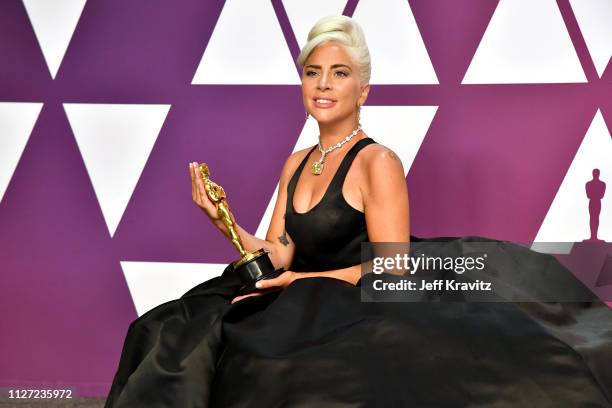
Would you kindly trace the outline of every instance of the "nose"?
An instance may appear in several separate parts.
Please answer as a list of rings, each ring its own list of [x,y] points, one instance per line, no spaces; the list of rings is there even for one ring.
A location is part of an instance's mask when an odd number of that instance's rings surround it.
[[[317,84],[317,89],[320,90],[330,89],[331,87],[330,81],[329,78],[329,73],[327,72],[322,72],[320,76],[319,75],[319,80]]]

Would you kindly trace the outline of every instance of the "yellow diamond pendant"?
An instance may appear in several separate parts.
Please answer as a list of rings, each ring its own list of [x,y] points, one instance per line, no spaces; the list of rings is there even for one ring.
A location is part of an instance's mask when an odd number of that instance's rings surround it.
[[[323,167],[323,163],[318,161],[317,161],[312,164],[312,173],[315,175],[319,175],[322,173]]]

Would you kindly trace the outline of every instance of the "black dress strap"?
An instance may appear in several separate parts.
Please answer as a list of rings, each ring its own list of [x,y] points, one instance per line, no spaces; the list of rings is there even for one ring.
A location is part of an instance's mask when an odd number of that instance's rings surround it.
[[[291,178],[287,188],[287,192],[286,211],[285,209],[286,214],[292,212],[293,206],[292,207],[294,191],[299,177],[311,153],[316,149],[318,145],[314,145],[306,155],[300,164],[294,172],[293,176]]]
[[[328,191],[335,191],[341,189],[345,178],[352,163],[359,151],[368,145],[372,143],[376,143],[372,138],[367,137],[358,141],[349,151],[345,156],[342,161],[333,178],[328,188]]]

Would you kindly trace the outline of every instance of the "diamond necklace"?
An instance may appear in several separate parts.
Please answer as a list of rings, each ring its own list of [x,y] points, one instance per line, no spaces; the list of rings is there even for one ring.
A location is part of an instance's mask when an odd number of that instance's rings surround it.
[[[324,151],[321,145],[320,136],[319,137],[318,147],[321,154],[320,159],[312,164],[311,170],[314,175],[319,175],[322,173],[324,165],[325,156],[335,149],[339,148],[352,139],[361,129],[361,124],[359,124],[357,128],[349,135],[335,145],[330,147]]]

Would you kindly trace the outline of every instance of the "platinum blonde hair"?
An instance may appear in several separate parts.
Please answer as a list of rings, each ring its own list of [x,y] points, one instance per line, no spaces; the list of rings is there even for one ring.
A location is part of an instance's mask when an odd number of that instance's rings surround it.
[[[301,50],[297,60],[302,68],[309,56],[315,48],[324,43],[331,41],[336,41],[343,45],[351,57],[353,61],[359,68],[359,75],[361,84],[368,84],[370,79],[371,71],[371,63],[369,51],[367,46],[362,28],[355,20],[350,17],[342,15],[336,16],[327,16],[319,19],[311,29],[308,35],[307,42]]]

